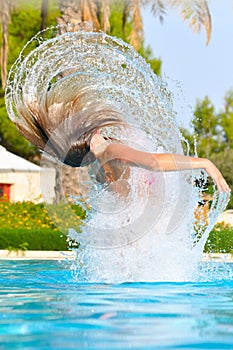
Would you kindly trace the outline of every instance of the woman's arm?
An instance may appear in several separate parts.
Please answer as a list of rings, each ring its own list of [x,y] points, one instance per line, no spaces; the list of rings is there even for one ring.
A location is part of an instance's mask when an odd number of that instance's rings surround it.
[[[161,171],[177,171],[182,170],[201,169],[205,169],[206,171],[212,178],[216,184],[219,191],[229,192],[230,189],[226,182],[221,173],[213,163],[207,159],[203,158],[199,158],[175,154],[157,154],[140,151],[136,150],[125,145],[119,144],[110,144],[105,147],[99,158],[101,162],[105,163],[111,160],[119,160],[127,165],[134,166],[142,167],[150,170]]]

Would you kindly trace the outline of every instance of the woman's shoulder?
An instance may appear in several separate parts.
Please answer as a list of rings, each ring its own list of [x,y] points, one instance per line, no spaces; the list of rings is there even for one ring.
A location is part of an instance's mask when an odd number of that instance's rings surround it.
[[[109,144],[108,140],[107,140],[99,133],[95,133],[92,137],[90,143],[90,149],[91,151],[95,156],[97,158],[104,152],[106,148]]]

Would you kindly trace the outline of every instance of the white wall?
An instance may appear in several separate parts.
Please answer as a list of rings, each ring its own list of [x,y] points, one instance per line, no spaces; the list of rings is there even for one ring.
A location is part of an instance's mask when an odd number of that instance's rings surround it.
[[[45,200],[42,195],[43,192],[46,191],[46,202],[52,203],[55,197],[54,186],[55,188],[55,169],[42,169],[42,172],[36,172],[14,171],[0,171],[0,183],[6,183],[11,184],[10,197],[10,202],[23,201],[31,201],[36,203],[41,202]],[[41,173],[45,177],[47,181],[43,181],[43,191],[41,189]]]

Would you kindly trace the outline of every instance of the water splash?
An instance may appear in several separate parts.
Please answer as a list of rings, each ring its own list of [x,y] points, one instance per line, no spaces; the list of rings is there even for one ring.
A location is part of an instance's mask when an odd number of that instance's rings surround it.
[[[226,195],[215,193],[209,216],[209,224],[201,223],[196,224],[194,213],[200,200],[200,189],[194,186],[194,179],[200,176],[200,171],[188,171],[165,173],[133,168],[127,181],[122,175],[114,185],[109,185],[96,181],[96,174],[101,170],[97,161],[89,166],[89,180],[90,188],[89,199],[91,208],[88,212],[87,220],[81,234],[71,227],[69,237],[81,243],[76,252],[77,257],[72,266],[78,280],[106,282],[141,281],[179,281],[192,280],[197,277],[198,266],[205,242],[219,214],[225,207],[228,199]],[[54,36],[55,28],[45,31],[47,39],[39,33],[26,45],[10,72],[6,92],[6,104],[10,119],[23,121],[19,112],[19,106],[36,103],[43,107],[46,115],[46,104],[52,92],[56,92],[53,105],[56,117],[56,105],[70,103],[80,91],[85,91],[87,97],[83,104],[82,112],[103,102],[119,113],[129,127],[105,128],[102,132],[106,137],[111,137],[138,149],[156,153],[183,153],[183,139],[176,121],[176,112],[173,105],[173,97],[165,82],[153,73],[150,67],[133,48],[121,40],[102,33],[80,31],[75,33],[69,32],[59,36]],[[127,195],[122,196],[111,187],[127,188]]]

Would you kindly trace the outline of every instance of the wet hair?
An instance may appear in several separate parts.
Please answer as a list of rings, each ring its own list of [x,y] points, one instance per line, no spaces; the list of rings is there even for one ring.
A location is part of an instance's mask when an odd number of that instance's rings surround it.
[[[24,136],[33,144],[41,150],[65,164],[74,167],[84,166],[96,159],[90,149],[91,138],[98,129],[125,124],[121,117],[121,113],[116,107],[116,103],[106,91],[105,80],[105,75],[99,74],[98,62],[90,62],[88,54],[82,65],[83,56],[78,54],[83,36],[85,43],[87,31],[92,30],[87,22],[79,27],[85,32],[69,32],[69,27],[67,33],[50,38],[41,41],[41,32],[32,38],[21,52],[9,73],[5,94],[6,105],[9,116]],[[96,47],[98,37],[94,34],[93,39],[90,35],[90,50]],[[62,28],[66,31],[66,27],[58,26],[58,33]],[[33,49],[28,55],[28,49],[31,49],[31,44]],[[47,35],[51,35],[50,29]]]
[[[51,90],[49,88],[43,96],[37,96],[32,99],[26,98],[17,107],[18,113],[20,117],[14,121],[20,131],[29,141],[40,149],[61,162],[69,166],[74,167],[86,166],[95,160],[95,156],[90,150],[90,141],[95,132],[102,127],[115,126],[123,123],[119,112],[108,102],[96,97],[96,91],[91,87],[86,86],[79,89],[78,87],[71,89],[66,79],[60,79]]]

